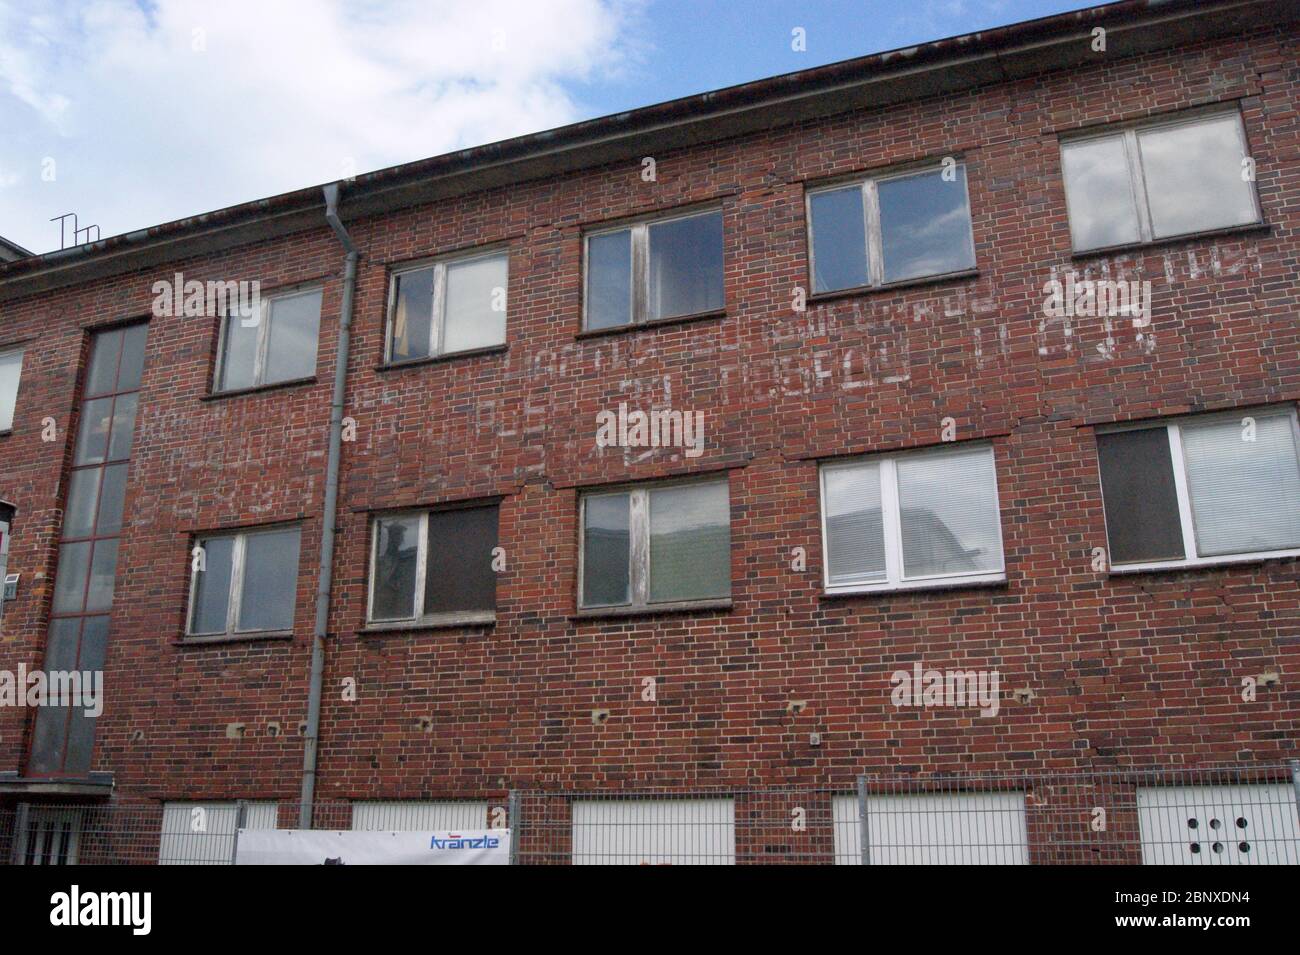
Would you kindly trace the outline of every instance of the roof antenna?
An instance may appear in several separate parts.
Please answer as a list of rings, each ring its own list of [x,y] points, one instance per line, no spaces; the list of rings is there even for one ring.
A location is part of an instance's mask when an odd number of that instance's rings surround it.
[[[72,229],[73,241],[70,245],[75,246],[94,241],[100,241],[100,227],[96,224],[89,225],[83,228],[79,228],[76,212],[70,212],[54,218],[48,221],[60,223],[60,238],[61,242],[60,249],[67,249],[70,244],[66,241],[67,233],[67,219],[72,218]],[[94,234],[92,239],[91,234],[92,229]]]

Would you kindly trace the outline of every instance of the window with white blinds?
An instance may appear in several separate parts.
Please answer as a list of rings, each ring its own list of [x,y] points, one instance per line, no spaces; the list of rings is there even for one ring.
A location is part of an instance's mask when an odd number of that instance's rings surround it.
[[[825,465],[821,468],[826,591],[851,592],[999,581],[1005,579],[994,457],[990,445],[977,445],[928,450]]]
[[[1098,434],[1099,460],[1111,566],[1118,571],[1300,554],[1300,438],[1294,409],[1269,409],[1225,416],[1183,419],[1159,425],[1109,431]]]

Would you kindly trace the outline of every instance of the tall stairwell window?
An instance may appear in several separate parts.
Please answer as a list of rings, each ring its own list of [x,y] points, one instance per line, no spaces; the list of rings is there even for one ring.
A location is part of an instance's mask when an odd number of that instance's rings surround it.
[[[126,484],[148,326],[141,324],[95,333],[84,383],[57,563],[51,621],[44,663],[45,670],[90,673],[103,670],[109,632],[109,617],[113,600]],[[95,720],[83,705],[42,707],[37,714],[28,767],[30,776],[84,777],[90,772]]]

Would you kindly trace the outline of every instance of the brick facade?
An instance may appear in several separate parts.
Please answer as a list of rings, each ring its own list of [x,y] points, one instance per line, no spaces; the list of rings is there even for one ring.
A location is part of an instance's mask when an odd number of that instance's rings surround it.
[[[361,252],[345,413],[357,422],[356,441],[344,444],[317,791],[320,798],[501,798],[513,788],[798,784],[849,788],[860,771],[1001,771],[1275,760],[1292,754],[1300,724],[1300,567],[1295,559],[1119,576],[1092,569],[1092,549],[1106,545],[1094,428],[1105,423],[1300,401],[1300,121],[1296,31],[1263,25],[1251,33],[868,111],[858,111],[656,155],[657,182],[644,182],[634,160],[346,222]],[[23,591],[5,610],[0,667],[41,666],[87,329],[148,316],[156,279],[260,279],[264,292],[306,281],[324,282],[318,373],[312,382],[211,399],[216,319],[151,318],[94,767],[114,774],[117,800],[298,798],[329,414],[341,297],[342,249],[324,227],[0,304],[0,344],[28,342],[13,432],[0,438],[0,496],[19,506],[8,570],[23,573]],[[817,461],[836,456],[935,445],[946,417],[962,439],[992,440],[997,466],[1007,583],[942,591],[827,597],[823,592]],[[1072,255],[1057,136],[1086,126],[1151,116],[1209,103],[1238,103],[1256,164],[1265,226],[1110,255]],[[732,608],[601,620],[575,619],[580,488],[706,471],[730,480]],[[978,275],[791,306],[795,287],[807,287],[806,183],[946,155],[966,163]],[[364,634],[370,513],[387,508],[498,498],[506,567],[499,579],[496,625]],[[613,219],[700,203],[721,204],[725,227],[726,315],[607,334],[581,334],[583,229]],[[493,243],[510,247],[507,350],[381,370],[389,268],[412,259]],[[303,533],[293,639],[182,646],[192,538],[201,531],[301,520]],[[1152,281],[1154,325],[1145,334],[1092,319],[1044,322],[1043,283],[1067,270]],[[595,416],[622,403],[705,411],[705,454],[595,447]],[[926,667],[1000,670],[1002,712],[895,709],[888,677],[919,659]],[[32,724],[26,711],[0,708],[0,770],[22,770]],[[1277,670],[1283,681],[1243,703],[1242,678]],[[640,699],[645,676],[657,678],[658,701]],[[805,548],[807,570],[792,570],[793,548]],[[357,701],[341,699],[344,679],[356,679]],[[59,439],[41,440],[47,416]]]

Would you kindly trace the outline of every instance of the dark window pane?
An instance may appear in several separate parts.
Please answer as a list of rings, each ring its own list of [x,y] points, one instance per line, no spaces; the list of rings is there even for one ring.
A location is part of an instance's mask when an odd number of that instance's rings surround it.
[[[723,305],[723,232],[721,211],[650,225],[648,229],[649,253],[649,289],[648,318],[657,319],[721,309]]]
[[[1063,144],[1061,152],[1073,246],[1077,251],[1136,242],[1140,236],[1137,213],[1123,138],[1116,136]]]
[[[1184,558],[1185,552],[1166,428],[1155,428],[1100,434],[1097,439],[1111,564],[1118,564]]]
[[[28,770],[32,774],[49,774],[62,772],[67,736],[67,723],[68,711],[66,707],[42,707],[37,711]],[[46,672],[71,671],[76,668],[81,618],[54,620],[50,626],[43,668]]]
[[[128,464],[110,465],[103,469],[103,478],[96,527],[96,534],[102,536],[117,534],[121,530]]]
[[[118,538],[95,541],[91,569],[89,588],[87,594],[85,611],[90,612],[101,612],[111,609],[114,590],[118,548]]]
[[[120,396],[115,399],[111,431],[108,450],[108,460],[123,460],[130,457],[138,399],[138,393]]]
[[[231,577],[234,537],[218,537],[199,542],[204,550],[203,570],[196,574],[190,632],[197,634],[222,633],[226,631],[228,605],[231,586]]]
[[[69,714],[67,751],[64,771],[70,775],[84,776],[90,771],[94,740],[96,717],[86,716],[86,709],[92,708],[90,695],[95,689],[93,682],[94,671],[103,671],[106,656],[109,622],[107,615],[84,619],[76,668],[82,675],[82,696]],[[101,681],[98,692],[103,693],[103,685]],[[104,705],[100,696],[99,705]]]
[[[71,472],[69,490],[62,532],[64,538],[90,537],[94,527],[96,508],[103,468],[92,467]]]
[[[616,231],[588,237],[586,325],[587,329],[600,329],[628,324],[631,320],[631,230]]]
[[[88,574],[90,570],[91,546],[88,541],[60,546],[53,604],[53,612],[58,613],[77,613],[82,611]]]
[[[378,519],[376,526],[377,539],[376,543],[372,605],[372,620],[410,619],[415,613],[415,592],[418,549],[419,517],[414,515]]]
[[[70,671],[76,668],[79,645],[80,619],[56,619],[51,623],[43,666],[46,671]]]
[[[649,492],[650,543],[650,568],[649,601],[660,602],[724,597],[729,596],[731,579],[729,489],[725,482],[701,485],[663,488]]]
[[[583,605],[588,606],[623,604],[630,602],[630,540],[629,525],[630,497],[624,494],[589,497],[585,502],[585,524],[583,542]]]
[[[814,292],[823,292],[866,285],[869,281],[866,233],[864,219],[862,187],[855,185],[847,188],[813,194],[809,201],[812,224],[813,248]]]
[[[397,277],[391,332],[390,361],[397,362],[427,356],[429,352],[432,318],[434,268],[427,268],[400,273]]]
[[[84,398],[110,393],[115,390],[123,331],[118,329],[95,334],[93,339],[84,392]]]
[[[941,170],[882,181],[877,185],[885,282],[965,270],[974,266],[964,167],[957,166],[954,181],[945,181]]]
[[[498,528],[498,510],[496,506],[430,513],[428,517],[429,532],[424,611],[426,615],[457,611],[494,610],[496,605],[496,574],[492,567],[492,550],[497,546]]]
[[[255,385],[256,362],[261,323],[265,321],[265,302],[262,310],[252,316],[245,318],[237,314],[228,315],[224,318],[225,326],[223,349],[221,360],[221,375],[217,388],[223,391],[247,388]],[[248,328],[244,322],[254,322],[255,318],[257,323]]]
[[[313,376],[316,372],[321,296],[320,289],[274,299],[271,304],[268,348],[263,383],[286,381]]]
[[[102,463],[107,450],[113,401],[113,398],[102,398],[84,402],[82,406],[74,463],[78,465]]]
[[[140,385],[144,361],[145,345],[148,328],[147,324],[137,324],[123,331],[123,345],[116,391],[121,392],[137,390]]]
[[[300,533],[298,527],[287,530],[247,535],[246,542],[238,629],[243,631],[264,630],[289,630],[293,623],[298,575]]]
[[[28,764],[28,772],[32,775],[49,775],[61,772],[66,738],[67,708],[61,707],[42,707],[37,712],[32,740],[31,755]],[[58,623],[79,624],[80,618]]]

